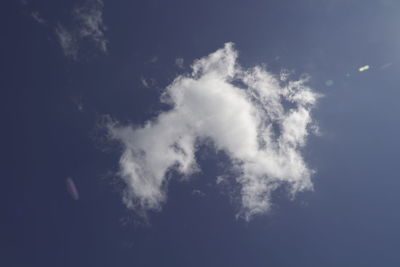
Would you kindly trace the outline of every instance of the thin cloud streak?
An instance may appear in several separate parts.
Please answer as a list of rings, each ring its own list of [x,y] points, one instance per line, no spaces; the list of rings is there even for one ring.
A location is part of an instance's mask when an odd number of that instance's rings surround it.
[[[31,16],[34,20],[40,24],[45,25],[46,23],[46,21],[42,17],[39,12],[35,11],[34,10],[31,14]]]

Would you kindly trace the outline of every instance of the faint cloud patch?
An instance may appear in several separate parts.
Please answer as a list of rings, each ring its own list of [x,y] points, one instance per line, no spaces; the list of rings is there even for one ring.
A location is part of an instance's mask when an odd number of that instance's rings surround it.
[[[379,68],[382,70],[389,68],[394,64],[392,62],[388,62],[384,64]]]
[[[78,49],[79,51],[78,41],[75,35],[69,31],[64,28],[64,27],[60,24],[56,27],[55,32],[57,36],[61,47],[64,53],[64,55],[74,60],[77,60],[78,56]]]
[[[82,97],[83,96],[78,96],[80,97],[72,97],[71,100],[75,107],[77,111],[81,112],[85,109],[84,108]]]
[[[148,60],[145,62],[149,64],[154,64],[155,63],[159,60],[158,56],[155,55],[153,56]]]
[[[97,49],[101,52],[106,53],[108,41],[106,39],[104,33],[107,29],[103,21],[103,11],[104,5],[102,0],[85,0],[82,4],[75,7],[72,12],[72,26],[68,27],[68,28],[59,23],[55,29],[56,36],[57,36],[61,47],[65,55],[73,60],[77,60],[81,49],[81,42],[88,42],[94,44]]]
[[[184,59],[182,58],[176,58],[175,61],[175,65],[180,68],[183,69],[184,67]]]
[[[46,23],[45,19],[42,17],[38,11],[33,11],[31,14],[31,16],[34,20],[40,24],[45,25]]]
[[[203,197],[206,195],[205,193],[200,190],[196,189],[193,189],[191,194],[194,196]]]
[[[157,83],[155,79],[153,78],[146,78],[143,76],[141,76],[140,79],[142,86],[146,88],[150,88],[156,86]]]
[[[218,185],[222,184],[226,182],[228,177],[224,176],[225,175],[219,175],[221,176],[217,176],[216,180],[216,184]]]
[[[147,80],[146,80],[142,75],[140,79],[142,84],[145,88],[149,88],[150,86]]]
[[[79,27],[77,28],[78,32],[80,38],[88,38],[92,40],[101,51],[106,52],[107,50],[107,40],[105,39],[104,32],[107,29],[103,22],[103,11],[104,5],[102,0],[88,0],[82,5],[76,7],[73,11],[73,15]]]

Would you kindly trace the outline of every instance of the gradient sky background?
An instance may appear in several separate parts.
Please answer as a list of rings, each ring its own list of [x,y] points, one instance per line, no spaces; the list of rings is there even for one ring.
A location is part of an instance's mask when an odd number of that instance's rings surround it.
[[[398,159],[400,128],[399,109],[400,85],[400,2],[392,0],[366,0],[186,1],[118,1],[104,0],[103,22],[107,29],[103,36],[108,42],[107,52],[103,53],[88,43],[79,44],[83,47],[77,60],[65,56],[55,33],[57,25],[70,25],[72,8],[85,1],[26,0],[22,1],[4,1],[1,8],[0,77],[2,120],[2,198],[0,266],[15,266],[244,266],[400,266],[400,232]],[[213,185],[219,170],[215,163],[221,155],[203,147],[200,162],[203,172],[182,183],[172,179],[168,187],[168,200],[160,212],[150,213],[148,225],[143,224],[121,202],[119,181],[115,176],[121,149],[106,140],[99,126],[102,116],[109,115],[123,122],[143,123],[165,107],[160,104],[159,97],[165,87],[179,74],[190,71],[191,62],[221,48],[225,42],[234,42],[239,52],[239,62],[246,67],[264,63],[269,71],[278,74],[281,69],[291,69],[297,77],[307,72],[311,78],[309,84],[315,91],[323,95],[313,113],[322,134],[310,137],[303,153],[305,160],[316,172],[313,177],[314,191],[300,194],[292,202],[285,194],[275,192],[272,211],[249,222],[235,219],[237,208],[223,189]],[[65,187],[66,177],[73,177],[81,198],[77,202],[70,198]],[[174,63],[176,58],[184,58],[183,70]],[[360,73],[357,68],[369,64],[370,69]],[[34,19],[31,14],[39,14],[44,23]],[[199,190],[205,195],[193,194],[193,190]]]

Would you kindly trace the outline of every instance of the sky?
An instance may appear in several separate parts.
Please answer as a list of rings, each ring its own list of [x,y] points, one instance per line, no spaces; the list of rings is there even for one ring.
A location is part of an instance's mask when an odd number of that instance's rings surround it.
[[[114,266],[118,267],[141,266],[399,266],[400,233],[398,156],[400,77],[400,2],[392,0],[352,0],[190,1],[30,0],[16,1],[3,1],[1,10],[0,77],[2,120],[2,181],[0,262],[2,266]]]

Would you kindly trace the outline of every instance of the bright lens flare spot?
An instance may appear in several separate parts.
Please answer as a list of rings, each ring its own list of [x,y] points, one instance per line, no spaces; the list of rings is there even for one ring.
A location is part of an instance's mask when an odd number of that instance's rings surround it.
[[[370,67],[369,65],[364,65],[366,66],[363,66],[358,69],[360,73],[361,72],[368,70]]]

